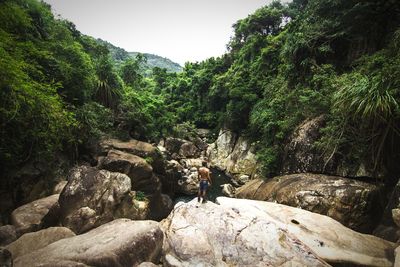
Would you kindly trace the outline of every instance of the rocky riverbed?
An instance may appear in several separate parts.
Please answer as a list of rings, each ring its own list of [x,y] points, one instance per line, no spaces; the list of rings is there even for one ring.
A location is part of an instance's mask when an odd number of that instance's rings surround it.
[[[14,210],[11,217],[11,225],[0,226],[1,263],[5,266],[37,266],[138,266],[159,266],[325,266],[343,264],[347,266],[394,266],[396,244],[371,235],[359,233],[353,230],[371,233],[377,220],[376,199],[381,189],[377,186],[343,177],[304,173],[281,176],[265,181],[246,168],[234,173],[220,165],[213,169],[214,183],[209,192],[211,201],[198,206],[195,198],[198,188],[197,167],[205,160],[216,162],[214,157],[223,158],[216,154],[210,155],[206,144],[202,139],[186,140],[170,138],[157,146],[135,140],[125,142],[111,139],[101,141],[93,156],[97,162],[96,166],[79,165],[70,170],[67,180],[55,186],[53,195],[27,203]],[[230,156],[239,165],[241,154],[247,161],[252,150],[247,146],[241,146],[243,150],[232,148]],[[379,225],[380,233],[393,233],[389,236],[394,239],[399,229],[397,225],[384,222]],[[390,219],[397,214],[398,202],[393,202],[390,211],[384,213]],[[189,201],[179,202],[173,207],[173,199],[182,194],[186,195]],[[223,189],[224,194],[245,199],[219,197]]]

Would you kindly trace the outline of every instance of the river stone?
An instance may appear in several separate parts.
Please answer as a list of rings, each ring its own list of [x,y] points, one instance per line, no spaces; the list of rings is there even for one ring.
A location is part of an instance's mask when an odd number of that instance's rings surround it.
[[[34,201],[30,203],[24,205],[14,210],[11,215],[11,222],[15,227],[18,235],[21,235],[25,233],[36,231],[41,229],[43,221],[42,221],[46,214],[48,213],[49,209],[53,207],[57,202],[59,198],[59,194],[55,194],[48,197]]]
[[[268,221],[252,216],[244,216],[232,209],[209,202],[196,208],[197,199],[187,203],[178,203],[168,218],[160,223],[165,235],[163,247],[163,260],[164,266],[172,266],[176,267],[183,266],[329,266],[311,250],[281,226],[279,226],[272,220]]]
[[[261,165],[257,162],[254,145],[245,138],[236,134],[229,130],[221,129],[221,130],[216,141],[208,146],[207,152],[207,156],[209,159],[212,166],[220,170],[225,172],[230,176],[237,180],[240,176],[245,175],[254,178],[258,176]]]
[[[236,197],[240,198],[270,201],[300,208],[328,216],[355,230],[363,232],[371,232],[377,223],[379,211],[383,208],[379,207],[380,188],[375,185],[347,178],[318,174],[302,173],[275,177],[266,181],[259,179],[253,180],[236,190]]]
[[[192,142],[186,141],[188,142],[183,143],[180,148],[179,151],[179,155],[183,157],[184,158],[196,158],[200,156],[200,151]]]
[[[235,199],[220,197],[216,200],[223,208],[234,210],[243,217],[248,217],[270,223],[275,223],[278,227],[283,229],[289,234],[294,236],[300,243],[304,244],[326,261],[333,264],[353,264],[357,266],[367,266],[386,267],[393,266],[394,255],[394,251],[396,244],[371,235],[363,234],[354,231],[344,226],[338,222],[326,216],[280,204],[262,201]]]
[[[163,157],[161,152],[154,146],[148,143],[132,139],[126,142],[121,141],[116,139],[105,139],[100,142],[100,148],[103,155],[105,155],[111,150],[118,150],[132,154],[148,160],[152,167],[155,172],[161,174],[165,174],[165,161]]]
[[[0,246],[5,246],[13,242],[17,239],[17,235],[15,226],[11,225],[0,226]]]
[[[31,233],[27,233],[22,236],[17,240],[6,247],[12,254],[13,260],[19,257],[45,247],[50,244],[62,239],[74,236],[76,235],[69,229],[64,227],[52,227],[46,229]]]
[[[182,139],[170,137],[167,137],[165,141],[165,147],[169,153],[174,154],[179,154],[180,149],[183,144],[188,141]]]
[[[85,166],[81,166],[73,169],[69,176],[68,183],[59,198],[60,210],[60,217],[62,225],[69,228],[78,234],[82,233],[115,219],[115,215],[123,199],[130,193],[131,187],[131,180],[126,174],[116,173]]]
[[[202,166],[204,159],[200,158],[197,158],[193,159],[182,159],[181,158],[180,163],[187,168],[195,167],[197,168]]]
[[[220,186],[222,189],[222,194],[225,196],[230,197],[234,197],[235,193],[235,189],[236,190],[231,184],[224,184]]]
[[[110,150],[107,155],[104,159],[101,164],[101,168],[113,172],[117,172],[126,174],[130,177],[132,186],[132,190],[138,191],[142,191],[146,193],[154,193],[159,185],[159,181],[155,178],[153,174],[153,170],[150,164],[146,162],[143,158],[124,152],[116,150]]]
[[[136,266],[143,262],[158,262],[162,246],[163,234],[158,226],[158,223],[153,221],[133,221],[126,219],[118,219],[103,225],[84,234],[69,238],[60,240],[45,247],[20,257],[14,261],[15,267],[38,266],[97,266],[101,267],[118,266]]]

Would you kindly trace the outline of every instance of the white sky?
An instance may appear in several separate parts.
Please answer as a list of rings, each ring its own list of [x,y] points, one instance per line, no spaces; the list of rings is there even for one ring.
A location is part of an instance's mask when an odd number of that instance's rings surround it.
[[[226,52],[226,45],[233,34],[232,25],[238,20],[246,17],[257,9],[271,2],[271,0],[43,0],[53,6],[53,12],[74,23],[79,31],[87,35],[105,40],[130,52],[151,53],[168,58],[182,65],[187,61],[196,62],[214,56],[219,56]]]

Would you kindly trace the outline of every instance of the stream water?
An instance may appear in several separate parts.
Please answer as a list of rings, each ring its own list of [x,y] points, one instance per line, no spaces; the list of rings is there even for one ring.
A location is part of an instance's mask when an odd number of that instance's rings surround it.
[[[220,196],[223,196],[222,192],[222,188],[220,186],[224,184],[230,183],[231,179],[231,178],[227,176],[224,172],[212,168],[211,173],[212,185],[208,187],[207,194],[207,200],[214,202],[215,202],[216,198]],[[174,198],[174,203],[181,202],[179,201],[187,202],[191,201],[193,198],[197,197],[197,193],[196,195],[190,195],[192,196],[184,195],[177,195],[175,199]]]

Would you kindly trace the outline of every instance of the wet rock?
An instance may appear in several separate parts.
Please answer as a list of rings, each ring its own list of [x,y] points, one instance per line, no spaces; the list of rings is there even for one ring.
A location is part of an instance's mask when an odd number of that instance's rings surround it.
[[[87,233],[69,238],[60,240],[36,251],[17,258],[14,262],[16,267],[35,266],[136,266],[143,262],[159,262],[163,236],[157,222],[149,221],[133,221],[126,219],[118,219],[94,229]]]
[[[72,237],[76,235],[69,229],[64,227],[52,227],[46,229],[31,233],[27,233],[22,236],[17,240],[6,247],[12,254],[13,259],[15,259],[26,254],[28,254],[34,251],[45,247],[50,244],[62,239]]]
[[[304,209],[317,213],[326,215],[357,231],[366,232],[371,232],[376,227],[379,212],[382,208],[379,201],[380,193],[380,189],[378,186],[347,178],[317,174],[303,173],[275,177],[266,181],[260,179],[256,179],[237,189],[236,193],[236,197],[250,199],[270,201]]]
[[[11,223],[15,226],[18,236],[22,235],[22,234],[30,232],[37,231],[41,229],[43,225],[43,219],[48,212],[50,208],[52,208],[57,202],[59,198],[59,194],[57,194],[41,199],[32,202],[22,206],[13,211],[11,215]]]

